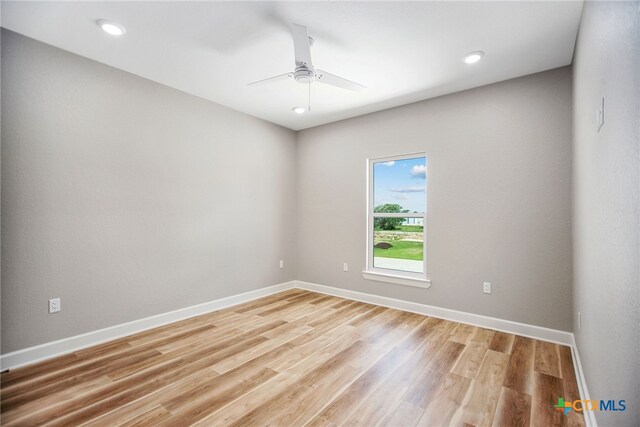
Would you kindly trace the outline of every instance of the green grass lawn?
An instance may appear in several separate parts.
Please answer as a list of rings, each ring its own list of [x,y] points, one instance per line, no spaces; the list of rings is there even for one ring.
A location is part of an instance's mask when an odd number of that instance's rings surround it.
[[[419,225],[400,225],[398,228],[398,230],[402,231],[413,232],[423,232],[423,226]]]
[[[388,242],[394,246],[388,249],[374,248],[374,257],[394,258],[412,260],[423,260],[423,244],[420,242],[414,242],[397,241],[393,242]]]

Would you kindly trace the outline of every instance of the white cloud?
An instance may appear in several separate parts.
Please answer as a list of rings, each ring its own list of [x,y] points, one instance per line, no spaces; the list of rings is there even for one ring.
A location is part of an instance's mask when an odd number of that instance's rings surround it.
[[[410,172],[412,177],[417,178],[426,178],[426,166],[424,165],[417,165],[413,166]]]
[[[399,195],[394,195],[393,198],[397,200],[407,200],[410,198],[407,195],[403,194],[397,194]]]
[[[392,187],[388,189],[392,192],[399,193],[412,193],[425,192],[425,187],[423,186],[411,186],[409,187]]]
[[[385,166],[390,167],[394,165],[395,163],[395,161],[388,161],[383,163]]]

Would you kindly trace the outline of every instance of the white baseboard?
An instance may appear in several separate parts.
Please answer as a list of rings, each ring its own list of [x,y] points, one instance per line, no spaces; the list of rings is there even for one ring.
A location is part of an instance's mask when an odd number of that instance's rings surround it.
[[[1,355],[0,360],[0,370],[12,369],[75,351],[143,331],[181,320],[226,308],[293,288],[293,281],[280,284],[219,299],[165,313],[66,338]]]
[[[302,289],[345,298],[415,313],[472,325],[537,339],[569,346],[573,346],[573,333],[501,319],[418,303],[338,288],[303,281],[293,280],[294,287]]]
[[[590,396],[587,387],[586,381],[582,367],[576,342],[575,341],[575,335],[571,346],[572,350],[573,362],[575,370],[577,382],[581,400],[590,400]],[[585,421],[586,427],[597,427],[594,411],[584,411]]]

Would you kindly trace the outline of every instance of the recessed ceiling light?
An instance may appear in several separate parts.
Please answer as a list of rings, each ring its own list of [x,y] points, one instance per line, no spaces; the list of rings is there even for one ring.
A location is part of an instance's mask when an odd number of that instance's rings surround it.
[[[102,30],[111,35],[118,36],[122,35],[126,33],[126,29],[121,25],[114,22],[103,19],[98,19],[96,22],[97,24]]]
[[[306,107],[296,106],[292,108],[292,112],[293,111],[297,114],[302,114],[306,112]]]
[[[472,52],[468,53],[470,54],[465,55],[463,59],[465,63],[469,64],[473,64],[476,63],[481,60],[484,55],[484,51],[476,51]]]

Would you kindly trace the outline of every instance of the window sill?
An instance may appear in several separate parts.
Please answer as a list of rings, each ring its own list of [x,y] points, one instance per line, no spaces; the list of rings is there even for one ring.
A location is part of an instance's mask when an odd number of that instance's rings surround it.
[[[427,289],[431,287],[431,280],[409,277],[382,273],[369,271],[362,271],[362,275],[365,279],[370,280],[415,287]]]

